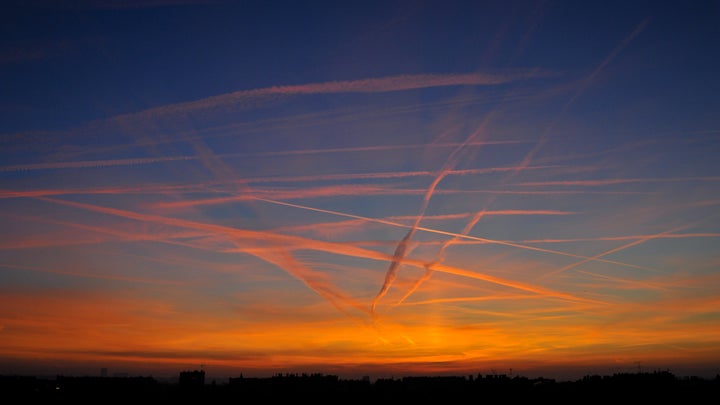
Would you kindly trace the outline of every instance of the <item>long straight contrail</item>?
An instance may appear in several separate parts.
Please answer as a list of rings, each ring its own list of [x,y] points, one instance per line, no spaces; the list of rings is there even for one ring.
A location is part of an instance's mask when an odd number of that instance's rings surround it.
[[[550,249],[547,249],[519,243],[460,234],[421,226],[417,226],[416,230],[448,236],[452,237],[456,236],[463,239],[490,244],[495,244],[556,255],[583,259],[588,259],[588,256]],[[376,223],[405,228],[411,228],[411,225],[401,223],[377,218],[366,217],[337,211],[329,210],[280,201],[261,198],[255,198],[259,201],[301,209],[324,213]],[[653,271],[656,270],[646,267],[600,258],[593,258],[592,260],[621,266]]]
[[[273,246],[284,246],[285,251],[295,248],[310,249],[361,258],[385,261],[393,259],[387,254],[350,245],[310,239],[297,236],[283,235],[265,231],[258,231],[233,228],[220,225],[198,222],[182,219],[142,213],[84,203],[52,198],[40,197],[39,200],[140,221],[174,226],[224,235],[232,240],[248,242],[244,245],[237,244],[239,251],[253,255],[264,260],[269,259],[273,262],[277,260],[258,252],[271,250],[279,253],[271,247],[259,247],[259,243],[269,243]],[[488,282],[538,294],[543,296],[578,302],[586,302],[598,304],[603,304],[597,301],[578,297],[572,295],[551,290],[542,287],[492,276],[446,265],[438,264],[436,270],[446,273]],[[422,268],[422,261],[406,259],[405,263],[411,266]],[[294,271],[301,270],[295,267]]]
[[[425,264],[425,271],[421,277],[417,279],[406,293],[398,302],[398,304],[402,303],[404,300],[417,290],[417,288],[431,277],[433,273],[433,266],[443,261],[445,256],[445,252],[447,248],[458,241],[461,237],[461,235],[467,235],[486,213],[486,209],[483,209],[475,214],[471,220],[466,225],[463,229],[460,235],[453,236],[453,238],[446,240],[441,246],[436,255],[436,259]]]
[[[445,256],[445,251],[452,245],[458,242],[462,236],[456,235],[444,242],[436,254],[436,258],[424,265],[425,271],[421,277],[417,279],[406,293],[398,302],[399,305],[401,303],[414,292],[425,282],[431,278],[434,272],[433,267],[443,261]],[[467,235],[474,227],[486,214],[488,208],[494,201],[497,195],[493,194],[482,209],[476,213],[466,225],[461,232],[461,235]],[[513,169],[509,176],[512,177],[531,163],[526,157],[521,164],[521,165]]]
[[[180,155],[173,156],[142,157],[119,159],[73,161],[59,162],[31,163],[4,166],[0,166],[0,172],[18,172],[44,170],[80,169],[146,165],[179,161],[191,161],[202,160],[198,155]],[[396,145],[380,145],[334,148],[301,149],[259,152],[232,153],[214,154],[215,158],[241,158],[275,156],[285,156],[365,152],[372,152],[422,148],[428,146],[421,144],[400,144]],[[507,140],[505,141],[488,141],[481,144],[495,145],[524,143],[528,141],[519,141]],[[455,147],[458,143],[443,143],[441,144],[433,144],[434,147]]]
[[[631,240],[642,239],[648,237],[655,239],[673,239],[696,238],[715,238],[720,237],[720,233],[704,232],[697,233],[674,234],[656,235],[633,235],[613,236],[597,237],[579,238],[557,239],[537,239],[520,241],[516,242],[525,244],[532,243],[560,243],[577,242],[600,241],[612,241]]]
[[[258,102],[269,97],[308,94],[389,92],[435,87],[470,85],[495,85],[539,76],[538,71],[516,71],[511,73],[498,74],[478,73],[439,75],[428,74],[422,75],[405,75],[349,81],[330,82],[288,86],[275,86],[266,88],[236,92],[185,103],[174,104],[130,114],[113,117],[110,122],[127,122],[183,116],[191,112]],[[226,179],[232,176],[232,171],[200,140],[187,139],[193,147],[201,162],[221,179]],[[398,247],[395,257],[400,261],[405,254],[406,248],[414,230],[411,230]],[[392,282],[397,264],[392,266],[380,295],[381,297]],[[434,183],[433,189],[428,192],[424,206],[425,208],[430,195],[441,178],[447,174],[444,170],[442,174]],[[418,218],[418,222],[424,212],[424,207]],[[471,140],[467,139],[461,147]],[[244,187],[248,187],[247,183],[243,182]]]
[[[621,246],[612,249],[581,261],[573,263],[557,270],[547,273],[540,278],[543,278],[558,274],[576,267],[595,259],[641,244],[653,239],[656,239],[690,227],[694,225],[683,225],[657,234],[644,236],[641,238]]]
[[[162,156],[161,157],[139,158],[99,160],[83,161],[57,162],[43,163],[25,164],[6,166],[0,167],[0,172],[27,171],[57,169],[99,168],[121,166],[130,166],[143,165],[176,161],[182,161],[195,160],[196,158],[192,156]]]
[[[298,279],[313,291],[319,295],[344,314],[354,319],[341,305],[342,303],[360,309],[359,305],[351,298],[345,294],[335,291],[332,285],[322,278],[319,273],[309,268],[295,258],[291,250],[283,244],[275,244],[271,250],[261,249],[250,249],[246,252],[277,266],[290,275]],[[191,143],[202,161],[220,180],[236,180],[233,170],[220,158],[216,156],[210,147],[199,138]],[[250,185],[243,181],[239,181],[243,188],[244,193],[251,196],[257,194]]]
[[[545,129],[541,136],[540,140],[533,149],[528,152],[522,161],[513,171],[509,177],[513,177],[526,168],[529,167],[535,155],[547,140],[547,135],[551,129],[560,118],[605,67],[623,49],[646,27],[648,20],[646,19],[640,23],[632,33],[622,41],[620,45],[613,50],[609,56],[607,56],[595,70],[583,80],[580,87],[575,93],[564,105],[555,121]],[[447,247],[456,242],[459,238],[455,237],[442,245],[434,261],[428,262],[425,266],[425,272],[421,278],[416,281],[408,292],[401,298],[400,303],[419,287],[419,285],[431,277],[433,272],[432,267],[443,259],[444,253]],[[467,225],[462,233],[466,235],[483,216],[485,211],[495,198],[494,194],[485,206]],[[593,260],[589,258],[584,261]]]

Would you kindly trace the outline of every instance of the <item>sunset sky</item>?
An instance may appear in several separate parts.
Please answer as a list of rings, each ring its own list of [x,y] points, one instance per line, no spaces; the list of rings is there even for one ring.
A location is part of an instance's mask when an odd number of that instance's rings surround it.
[[[209,376],[268,376],[280,373],[328,373],[344,377],[371,376],[507,374],[572,379],[591,374],[661,370],[713,378],[720,371],[720,3],[716,1],[274,1],[114,0],[61,2],[7,1],[0,20],[0,374],[114,374],[172,376],[183,370],[204,368]]]

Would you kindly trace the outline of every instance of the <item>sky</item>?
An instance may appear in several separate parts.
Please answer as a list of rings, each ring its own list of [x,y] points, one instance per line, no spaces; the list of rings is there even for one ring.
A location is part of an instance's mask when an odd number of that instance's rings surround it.
[[[176,376],[181,370],[204,369],[209,377],[269,376],[281,373],[324,373],[347,377],[503,374],[569,379],[595,374],[661,370],[712,378],[720,373],[720,72],[720,4],[716,1],[269,1],[117,0],[58,2],[37,0],[6,2],[0,22],[0,374],[99,375],[101,368],[127,375]]]

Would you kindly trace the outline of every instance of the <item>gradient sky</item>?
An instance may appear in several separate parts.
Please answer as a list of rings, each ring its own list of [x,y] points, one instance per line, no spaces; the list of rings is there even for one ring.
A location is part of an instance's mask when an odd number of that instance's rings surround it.
[[[0,42],[0,373],[99,374],[100,367],[129,374],[164,376],[202,367],[212,376],[265,376],[288,372],[329,373],[346,377],[497,373],[566,378],[654,369],[712,377],[720,372],[720,84],[720,4],[716,1],[277,1],[107,0],[103,1],[10,1],[3,6]]]

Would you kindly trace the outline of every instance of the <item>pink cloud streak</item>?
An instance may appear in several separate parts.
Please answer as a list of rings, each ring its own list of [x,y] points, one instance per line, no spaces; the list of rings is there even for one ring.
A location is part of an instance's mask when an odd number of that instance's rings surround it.
[[[39,198],[44,201],[145,222],[156,223],[212,232],[224,235],[236,241],[243,240],[244,244],[238,244],[238,250],[278,264],[285,260],[292,259],[291,255],[282,260],[278,260],[278,256],[272,257],[263,252],[273,251],[282,255],[285,250],[294,248],[318,250],[338,254],[383,261],[392,261],[393,257],[380,252],[364,249],[350,245],[323,241],[294,236],[274,234],[275,233],[241,229],[162,216],[146,214],[89,204],[49,198]],[[468,277],[531,292],[549,297],[567,300],[598,303],[597,301],[578,297],[565,293],[555,291],[541,287],[450,266],[438,264],[435,270],[463,277]],[[295,276],[304,267],[293,264],[292,268],[281,267]],[[409,265],[422,268],[424,264],[417,260],[406,259],[405,262]],[[303,278],[303,282],[309,282],[313,277]],[[273,246],[281,248],[280,251],[274,250]],[[319,292],[323,297],[327,295]]]
[[[706,176],[708,177],[691,177],[669,178],[634,178],[614,179],[592,180],[553,181],[531,182],[517,183],[521,186],[553,186],[557,185],[562,186],[600,186],[629,183],[654,182],[675,182],[698,181],[720,181],[720,177]]]
[[[236,105],[253,104],[277,96],[286,96],[316,94],[351,93],[376,93],[402,91],[436,87],[459,86],[485,86],[496,85],[534,78],[547,77],[550,73],[537,70],[515,70],[498,73],[485,73],[479,72],[460,74],[429,74],[401,75],[353,80],[324,82],[296,85],[275,86],[263,88],[237,91],[188,102],[172,104],[149,109],[140,112],[113,117],[111,121],[123,121],[164,116],[169,116]]]
[[[532,246],[508,241],[497,240],[456,233],[419,226],[415,229],[422,231],[453,237],[457,236],[462,239],[483,243],[491,244],[495,244],[551,254],[577,258],[582,259],[589,259],[589,257],[577,254]],[[257,200],[275,204],[334,215],[378,223],[393,226],[405,228],[409,228],[412,226],[383,219],[366,217],[352,214],[300,205],[286,202],[257,198]],[[652,269],[642,266],[605,259],[600,257],[596,258],[592,258],[592,260],[628,267],[650,270]]]

